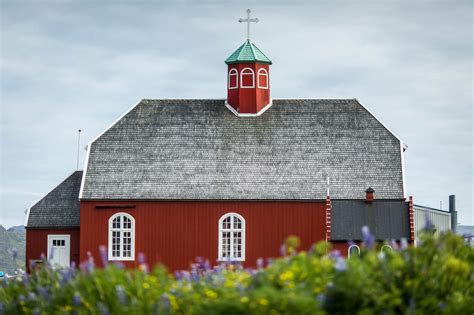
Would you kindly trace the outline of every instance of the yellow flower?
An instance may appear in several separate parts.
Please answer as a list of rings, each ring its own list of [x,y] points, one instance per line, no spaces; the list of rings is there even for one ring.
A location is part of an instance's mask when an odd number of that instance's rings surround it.
[[[143,288],[146,289],[150,288],[150,285],[149,284],[145,282],[144,284],[143,282]]]
[[[205,293],[208,298],[213,299],[217,298],[218,294],[217,296],[217,293],[211,290],[206,290]]]
[[[294,276],[293,272],[291,271],[287,271],[285,272],[280,275],[280,279],[281,281],[292,280]]]
[[[250,299],[246,296],[242,296],[244,297],[241,297],[240,302],[243,303],[247,303],[249,300]]]
[[[268,305],[268,303],[269,303],[267,299],[263,298],[261,298],[258,300],[259,304],[260,304],[264,306]]]

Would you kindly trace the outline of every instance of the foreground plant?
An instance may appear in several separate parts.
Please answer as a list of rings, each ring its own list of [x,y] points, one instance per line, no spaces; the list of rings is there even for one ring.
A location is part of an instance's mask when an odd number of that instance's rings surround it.
[[[109,264],[105,269],[95,269],[91,256],[79,269],[73,267],[59,271],[46,267],[20,279],[3,282],[0,287],[0,314],[165,314],[375,314],[474,314],[474,250],[463,242],[461,238],[451,234],[444,234],[436,237],[427,233],[418,247],[407,247],[403,244],[394,250],[381,252],[380,247],[374,247],[370,233],[365,229],[365,240],[361,255],[348,261],[336,251],[332,251],[323,243],[318,243],[308,252],[296,252],[299,242],[295,237],[290,237],[282,248],[282,257],[272,261],[259,259],[255,269],[243,269],[239,264],[223,264],[213,267],[205,259],[199,258],[189,271],[179,271],[173,276],[159,265],[149,272],[143,255],[139,256],[141,267],[137,270],[125,270],[120,265]]]

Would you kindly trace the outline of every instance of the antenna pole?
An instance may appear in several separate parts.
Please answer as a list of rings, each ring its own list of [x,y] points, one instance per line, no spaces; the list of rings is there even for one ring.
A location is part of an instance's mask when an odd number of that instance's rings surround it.
[[[78,135],[77,152],[77,162],[76,169],[79,170],[79,163],[80,147],[80,143],[81,129],[78,130]]]

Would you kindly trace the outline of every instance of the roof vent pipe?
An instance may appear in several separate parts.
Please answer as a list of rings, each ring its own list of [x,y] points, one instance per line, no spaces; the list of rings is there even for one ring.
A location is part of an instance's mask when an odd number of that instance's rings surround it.
[[[449,198],[449,211],[451,214],[451,229],[453,233],[456,233],[457,221],[457,213],[455,205],[455,195],[450,195]]]
[[[368,203],[371,203],[374,199],[374,188],[373,190],[370,186],[365,192],[366,192],[366,200],[364,200]]]

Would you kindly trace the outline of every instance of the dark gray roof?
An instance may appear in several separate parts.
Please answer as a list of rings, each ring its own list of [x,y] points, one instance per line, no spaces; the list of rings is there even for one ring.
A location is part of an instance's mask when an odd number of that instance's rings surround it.
[[[398,240],[402,238],[410,239],[409,222],[409,213],[408,202],[404,201],[390,200],[375,200],[371,203],[367,203],[362,200],[333,200],[331,204],[331,240],[338,241],[361,240],[362,236],[361,230],[363,226],[368,226],[371,232],[377,240],[389,240],[393,239]]]
[[[366,189],[370,186],[375,189],[376,198],[399,199],[404,197],[403,187],[400,140],[389,131],[356,100],[273,100],[273,105],[259,117],[238,117],[225,107],[225,100],[143,100],[90,145],[82,199],[133,199],[242,200],[279,200],[325,199],[327,187],[327,176],[331,177],[331,198],[342,199],[364,198]]]
[[[79,194],[82,176],[83,171],[75,171],[60,184],[44,197],[30,208],[27,225],[28,228],[70,227],[80,226],[80,209]]]

